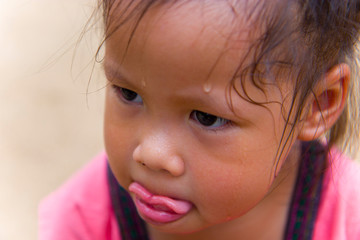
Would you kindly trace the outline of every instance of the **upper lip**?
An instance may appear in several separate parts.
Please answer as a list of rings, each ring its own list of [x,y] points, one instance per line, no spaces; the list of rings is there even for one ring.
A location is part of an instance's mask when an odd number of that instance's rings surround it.
[[[173,195],[169,195],[169,194],[156,191],[153,190],[153,188],[149,187],[146,185],[139,182],[136,183],[138,183],[150,192],[152,195],[157,196],[164,196],[175,199],[181,199],[177,197],[174,197]]]
[[[147,184],[142,181],[134,180],[131,182],[136,182],[138,183],[154,195],[160,195],[175,199],[179,199],[180,200],[185,199],[176,195],[178,194],[169,193],[171,192],[166,192],[162,190],[157,190],[160,188],[156,187],[152,187],[154,186],[158,186],[155,184]],[[162,187],[162,189],[173,189],[175,188],[169,187]]]
[[[134,193],[137,198],[151,205],[160,205],[165,206],[173,211],[178,214],[184,214],[188,212],[191,208],[192,203],[186,200],[171,197],[167,195],[161,195],[155,194],[148,189],[144,186],[137,182],[133,182],[129,187],[130,192]]]

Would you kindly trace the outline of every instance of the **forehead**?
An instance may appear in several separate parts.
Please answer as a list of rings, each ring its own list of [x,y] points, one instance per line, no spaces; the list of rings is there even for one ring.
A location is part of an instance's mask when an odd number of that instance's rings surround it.
[[[106,42],[106,58],[124,65],[131,63],[144,72],[150,67],[149,62],[153,67],[161,60],[161,67],[168,70],[172,70],[182,73],[202,74],[201,78],[214,74],[220,69],[229,73],[229,78],[233,75],[235,70],[249,52],[250,47],[254,40],[256,31],[250,20],[244,18],[245,14],[235,13],[232,5],[225,1],[188,1],[182,4],[169,4],[155,5],[148,9],[138,22],[141,12],[136,11],[135,3],[129,13],[124,13],[123,8],[127,6],[126,1],[113,6],[108,24],[108,30],[111,34]],[[122,25],[121,24],[132,12],[137,13]]]

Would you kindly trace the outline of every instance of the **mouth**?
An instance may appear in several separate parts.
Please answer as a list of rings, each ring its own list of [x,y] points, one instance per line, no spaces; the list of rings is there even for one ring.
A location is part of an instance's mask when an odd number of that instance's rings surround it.
[[[176,199],[170,197],[159,195],[155,195],[153,194],[137,182],[133,182],[129,187],[129,191],[135,195],[135,199],[134,201],[138,211],[144,220],[154,224],[163,224],[172,222],[177,220],[181,218],[187,214],[193,208],[192,204],[188,201]]]

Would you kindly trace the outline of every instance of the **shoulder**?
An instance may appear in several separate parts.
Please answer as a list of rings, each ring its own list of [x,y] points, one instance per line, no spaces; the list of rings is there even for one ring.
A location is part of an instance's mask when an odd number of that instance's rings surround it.
[[[110,198],[106,172],[107,162],[105,152],[95,158],[57,190],[44,199],[40,204],[39,209],[39,239],[101,239],[119,239],[118,237],[116,220],[113,212]]]
[[[329,161],[329,165],[325,173],[321,201],[318,214],[315,231],[315,239],[334,239],[338,240],[347,239],[360,239],[360,210],[359,206],[360,202],[360,164],[346,157],[335,149],[330,152],[328,159]]]

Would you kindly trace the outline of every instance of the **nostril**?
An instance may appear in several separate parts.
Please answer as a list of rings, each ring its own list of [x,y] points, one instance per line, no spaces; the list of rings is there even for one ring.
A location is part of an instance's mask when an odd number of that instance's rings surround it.
[[[133,160],[135,160],[135,162],[144,166],[147,165],[144,162],[143,156],[142,155],[142,151],[140,146],[138,146],[134,149],[133,154]]]

